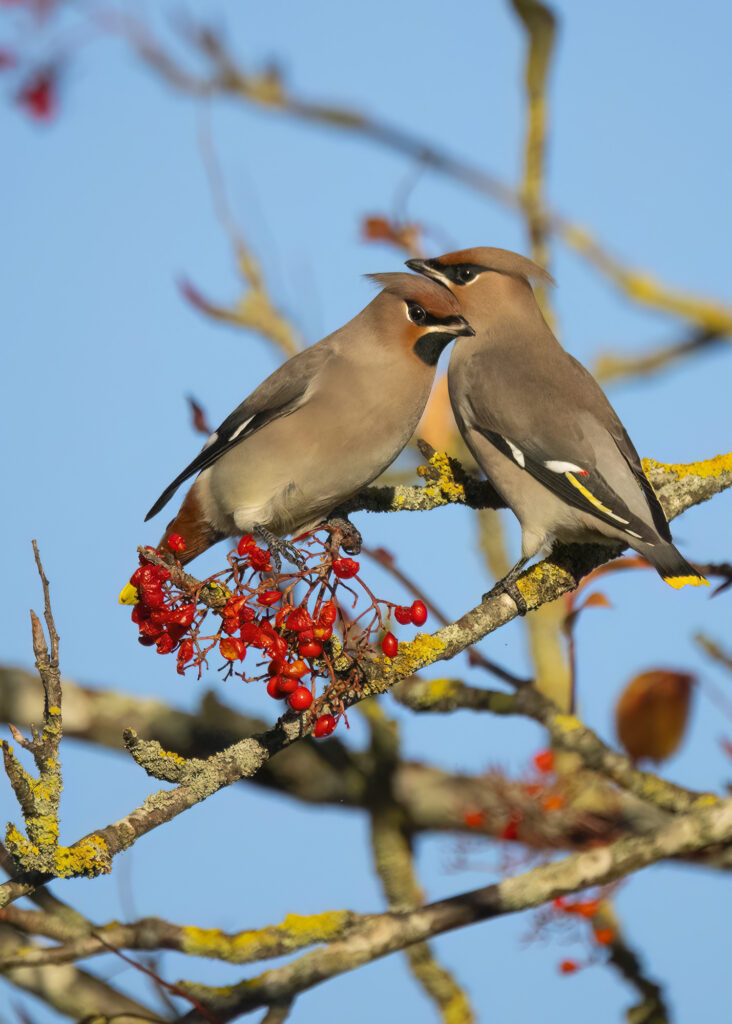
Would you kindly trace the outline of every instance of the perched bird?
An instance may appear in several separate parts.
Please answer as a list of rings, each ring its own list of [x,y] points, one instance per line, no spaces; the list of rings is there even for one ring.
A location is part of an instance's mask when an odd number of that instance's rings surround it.
[[[452,408],[464,441],[498,493],[517,516],[522,526],[522,557],[495,590],[508,592],[523,611],[526,608],[514,583],[526,562],[556,539],[565,542],[623,542],[644,556],[671,587],[708,583],[674,546],[665,514],[645,474],[633,443],[597,382],[585,368],[562,348],[542,316],[529,280],[554,283],[550,275],[530,259],[504,249],[482,247],[453,252],[435,259],[407,261],[407,266],[446,286],[459,300],[461,310],[475,330],[475,335],[458,341],[450,356],[448,383]]]
[[[368,275],[383,289],[351,322],[284,363],[229,415],[210,437],[197,457],[173,480],[147,514],[146,520],[157,514],[183,482],[197,474],[177,514],[166,529],[160,548],[168,550],[167,537],[179,533],[187,544],[180,560],[186,563],[222,538],[256,532],[267,541],[315,527],[350,496],[381,474],[408,443],[426,406],[440,353],[454,337],[474,334],[460,312],[458,302],[447,289],[422,277],[402,272]]]

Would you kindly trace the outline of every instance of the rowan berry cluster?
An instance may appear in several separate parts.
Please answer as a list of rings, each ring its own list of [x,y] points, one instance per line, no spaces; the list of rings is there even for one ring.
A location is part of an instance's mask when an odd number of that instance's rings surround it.
[[[121,596],[122,603],[133,603],[132,618],[139,630],[139,642],[164,654],[175,652],[179,675],[193,668],[200,677],[212,658],[220,658],[224,679],[235,675],[247,682],[265,682],[267,693],[275,700],[286,701],[291,710],[302,713],[311,708],[320,682],[332,712],[315,717],[312,733],[319,738],[332,734],[343,711],[335,683],[345,678],[357,681],[357,664],[379,644],[382,655],[392,659],[398,654],[398,640],[388,628],[392,619],[401,625],[423,626],[428,616],[426,605],[417,599],[411,606],[401,606],[375,597],[359,576],[360,562],[348,557],[334,557],[329,543],[331,534],[326,528],[298,538],[296,550],[303,567],[290,573],[273,570],[271,551],[259,546],[252,535],[245,535],[227,558],[228,568],[195,587],[187,586],[183,572],[172,572],[151,549],[142,549],[139,566]],[[177,553],[185,550],[185,540],[175,533],[167,538],[168,548]],[[215,630],[203,626],[218,618]]]

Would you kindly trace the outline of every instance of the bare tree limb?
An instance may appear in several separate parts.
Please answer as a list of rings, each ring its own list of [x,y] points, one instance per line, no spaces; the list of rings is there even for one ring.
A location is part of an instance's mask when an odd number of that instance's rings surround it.
[[[553,899],[594,886],[605,885],[663,859],[683,855],[732,841],[732,801],[728,800],[713,807],[705,807],[674,818],[652,837],[622,839],[606,847],[572,855],[564,860],[537,867],[522,875],[412,911],[374,915],[350,935],[321,950],[315,950],[282,967],[271,970],[223,991],[192,983],[180,983],[217,1014],[223,1024],[239,1014],[276,1001],[290,998],[326,980],[416,943],[457,928],[539,906]],[[195,1024],[198,1019],[194,1012],[184,1018],[185,1024]]]
[[[516,607],[507,595],[497,596],[466,613],[460,619],[432,634],[419,634],[413,642],[402,644],[397,658],[375,657],[363,667],[358,683],[342,678],[302,716],[288,712],[271,731],[239,741],[206,761],[186,761],[176,788],[154,792],[145,802],[123,818],[82,838],[65,852],[60,873],[94,875],[108,870],[115,855],[133,845],[140,837],[239,779],[253,776],[269,758],[306,735],[334,699],[345,709],[370,695],[383,692],[427,665],[451,658],[516,617]],[[550,558],[522,574],[517,583],[530,610],[574,589],[583,575],[619,552],[608,546],[577,545],[557,550]],[[669,518],[732,485],[732,454],[685,466],[653,464],[649,473]],[[0,885],[0,907],[18,897],[16,880]],[[143,742],[130,729],[126,738],[128,748]],[[161,777],[167,777],[170,762],[158,756]],[[154,751],[145,769],[156,775]]]

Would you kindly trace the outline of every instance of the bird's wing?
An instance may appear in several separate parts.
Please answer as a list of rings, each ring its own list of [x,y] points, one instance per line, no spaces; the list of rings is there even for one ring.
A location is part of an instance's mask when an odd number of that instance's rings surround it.
[[[612,438],[644,494],[648,506],[651,513],[654,525],[660,536],[665,540],[671,542],[672,538],[670,528],[661,504],[650,482],[644,473],[639,456],[628,434],[620,421],[615,417],[616,427],[610,431]]]
[[[294,356],[272,374],[246,399],[232,412],[210,436],[197,456],[171,483],[158,498],[145,517],[145,522],[153,517],[165,506],[179,486],[186,480],[214,463],[226,452],[274,420],[291,414],[308,400],[316,377],[331,353],[330,348],[317,344]]]
[[[566,503],[637,539],[653,542],[657,539],[656,534],[640,517],[633,513],[591,457],[568,456],[566,444],[556,450],[551,450],[533,438],[514,439],[486,427],[472,426],[500,451]],[[648,501],[647,489],[639,478],[639,483]],[[669,531],[664,517],[665,531]]]

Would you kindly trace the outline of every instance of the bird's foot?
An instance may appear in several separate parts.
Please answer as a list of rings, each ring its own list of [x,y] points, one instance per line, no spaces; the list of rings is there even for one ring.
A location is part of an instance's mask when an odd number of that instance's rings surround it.
[[[360,553],[363,541],[361,533],[346,517],[334,516],[325,523],[331,533],[330,548],[333,557],[337,557],[341,549],[349,555],[356,555]]]
[[[253,530],[266,544],[269,550],[273,567],[277,574],[281,574],[283,558],[287,561],[296,566],[298,570],[302,572],[306,569],[306,562],[300,551],[290,542],[276,535],[262,525],[256,525]]]
[[[508,578],[499,581],[481,598],[484,603],[491,598],[500,596],[504,594],[508,595],[514,602],[519,616],[525,616],[528,610],[526,602],[518,587],[515,579]]]

